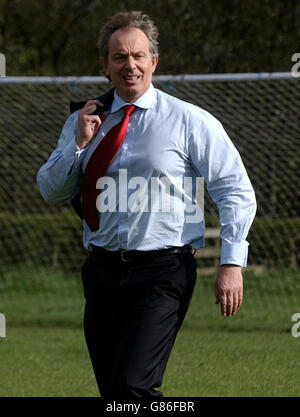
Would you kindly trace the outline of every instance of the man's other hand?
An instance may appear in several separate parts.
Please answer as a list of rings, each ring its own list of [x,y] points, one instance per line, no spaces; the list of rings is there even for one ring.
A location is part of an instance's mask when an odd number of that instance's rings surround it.
[[[97,105],[103,107],[103,103],[97,100],[89,100],[81,110],[78,115],[78,131],[76,139],[76,142],[79,148],[81,149],[85,148],[96,134],[101,126],[102,122],[99,116],[92,114],[96,111]]]
[[[219,270],[216,280],[215,291],[216,300],[216,304],[220,304],[221,310],[221,314],[225,316],[230,316],[235,314],[241,305],[243,296],[243,279],[241,269],[241,267],[236,265],[222,265]]]

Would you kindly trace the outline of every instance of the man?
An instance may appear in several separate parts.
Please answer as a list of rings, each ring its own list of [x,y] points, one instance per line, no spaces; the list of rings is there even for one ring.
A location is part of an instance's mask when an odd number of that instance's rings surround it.
[[[229,316],[234,315],[242,303],[243,283],[241,269],[247,262],[247,234],[255,214],[256,204],[253,190],[240,157],[221,125],[212,115],[194,105],[181,101],[154,88],[152,84],[152,75],[158,63],[158,32],[152,21],[140,11],[114,15],[104,27],[100,35],[101,65],[115,88],[113,102],[102,121],[95,112],[97,107],[104,105],[98,100],[89,100],[82,109],[69,117],[62,131],[57,148],[39,171],[37,181],[42,195],[47,201],[55,203],[71,199],[82,189],[83,223],[83,241],[90,254],[82,269],[82,278],[86,302],[84,324],[86,341],[101,395],[106,398],[153,397],[163,395],[156,388],[160,386],[169,355],[191,299],[196,279],[196,264],[193,253],[204,245],[204,218],[188,222],[188,197],[195,204],[195,183],[188,189],[184,186],[188,179],[204,177],[210,194],[219,207],[222,243],[220,265],[216,281],[216,303],[220,303],[222,315]]]

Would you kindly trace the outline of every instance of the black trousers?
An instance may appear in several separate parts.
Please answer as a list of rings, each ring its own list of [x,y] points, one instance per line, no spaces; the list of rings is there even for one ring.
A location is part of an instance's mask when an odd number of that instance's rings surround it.
[[[123,262],[119,254],[110,255],[91,253],[82,268],[82,279],[85,298],[84,329],[86,341],[101,397],[108,398],[161,397],[162,393],[156,389],[161,385],[166,365],[178,331],[186,314],[193,293],[196,276],[196,261],[191,253],[170,254],[141,261]]]

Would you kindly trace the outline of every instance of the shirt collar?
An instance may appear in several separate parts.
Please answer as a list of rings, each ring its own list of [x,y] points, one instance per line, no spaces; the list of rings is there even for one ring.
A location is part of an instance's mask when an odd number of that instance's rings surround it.
[[[140,97],[134,102],[132,103],[126,103],[114,90],[114,99],[112,103],[111,112],[112,113],[116,112],[126,105],[129,104],[133,104],[138,107],[144,109],[149,109],[153,107],[155,103],[156,97],[156,91],[152,83],[151,84],[148,90]]]

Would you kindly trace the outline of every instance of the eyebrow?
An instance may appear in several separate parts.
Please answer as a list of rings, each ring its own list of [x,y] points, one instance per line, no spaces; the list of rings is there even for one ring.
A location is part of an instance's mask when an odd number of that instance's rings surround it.
[[[121,56],[127,56],[128,54],[128,52],[124,51],[116,51],[118,52],[114,52],[112,55],[113,57],[116,56],[120,55]],[[145,52],[141,50],[138,51],[132,53],[135,55],[141,54],[145,54]]]

